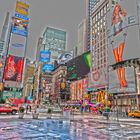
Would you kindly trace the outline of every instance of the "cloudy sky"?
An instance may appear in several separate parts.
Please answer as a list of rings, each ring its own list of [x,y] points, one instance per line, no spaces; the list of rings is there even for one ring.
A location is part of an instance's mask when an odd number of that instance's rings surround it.
[[[30,4],[30,13],[29,18],[30,16],[30,22],[29,27],[30,27],[28,44],[27,53],[27,57],[34,59],[37,43],[38,38],[40,37],[45,29],[46,26],[56,27],[57,28],[64,29],[68,34],[68,46],[67,46],[69,50],[75,46],[76,46],[77,40],[77,33],[78,25],[85,17],[85,0],[21,0]],[[7,11],[8,11],[13,15],[15,8],[15,6],[16,0],[0,0],[0,34],[2,28],[4,17],[5,16]]]

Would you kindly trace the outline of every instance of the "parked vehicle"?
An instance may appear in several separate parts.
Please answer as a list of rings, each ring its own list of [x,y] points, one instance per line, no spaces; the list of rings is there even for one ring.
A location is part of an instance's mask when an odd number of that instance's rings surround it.
[[[130,112],[129,111],[128,116],[133,117],[140,117],[140,111],[136,110],[132,112]]]
[[[0,113],[5,113],[9,114],[10,113],[14,115],[18,112],[18,107],[14,106],[16,105],[10,104],[1,104],[0,107]]]

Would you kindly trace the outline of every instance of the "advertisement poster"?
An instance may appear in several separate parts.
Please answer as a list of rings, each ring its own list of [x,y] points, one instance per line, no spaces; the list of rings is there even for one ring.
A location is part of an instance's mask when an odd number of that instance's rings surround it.
[[[28,33],[28,26],[29,22],[28,13],[29,5],[28,5],[25,3],[19,1],[18,0],[16,4],[16,8],[15,12],[16,10],[15,16],[11,19],[13,19],[12,31],[11,32],[15,34],[21,35],[27,37]]]
[[[58,56],[58,61],[57,59],[58,63],[59,64],[65,64],[66,63],[73,58],[73,51],[65,53],[64,53]]]
[[[40,52],[40,61],[43,62],[50,62],[51,52],[47,50],[43,50],[41,51]]]
[[[109,93],[125,93],[123,92],[131,93],[135,93],[136,91],[136,81],[134,69],[135,68],[129,67],[125,69],[125,77],[126,75],[127,86],[124,88],[120,88],[120,82],[118,78],[118,76],[115,70],[111,71],[110,70],[109,77]]]
[[[55,67],[51,64],[44,64],[42,68],[43,72],[51,72],[54,68]]]
[[[9,47],[9,52],[8,52],[10,55],[24,57],[24,53],[26,48],[25,49],[26,42],[26,38],[22,36],[16,34],[12,34],[11,37]]]
[[[121,62],[122,61],[130,59],[139,58],[140,56],[140,43],[139,24],[139,17],[137,5],[137,0],[127,0],[127,2],[124,0],[119,0],[119,1],[115,3],[113,7],[111,7],[110,12],[109,11],[107,22],[108,20],[108,33],[109,37],[108,41],[109,45],[109,63],[110,65]],[[115,83],[113,82],[119,81],[119,88],[122,89],[126,88],[126,90],[132,88],[130,84],[129,78],[130,74],[132,77],[132,71],[128,69],[130,68],[121,67],[117,69],[116,70],[116,79],[113,79],[113,81],[108,81],[111,83]],[[131,78],[133,81],[134,83],[134,73],[132,78],[131,76]]]
[[[15,13],[15,16],[11,19],[13,19],[12,34],[13,33],[24,36],[26,37],[28,34],[28,30],[29,18],[18,13]]]
[[[28,13],[29,5],[23,2],[19,1],[17,1],[16,4],[16,12],[21,14],[25,16],[28,16]]]
[[[22,80],[22,74],[23,70],[24,60],[23,58],[10,55],[7,57],[7,58],[5,70],[4,76],[5,82],[6,80],[8,81],[12,81],[21,82]]]

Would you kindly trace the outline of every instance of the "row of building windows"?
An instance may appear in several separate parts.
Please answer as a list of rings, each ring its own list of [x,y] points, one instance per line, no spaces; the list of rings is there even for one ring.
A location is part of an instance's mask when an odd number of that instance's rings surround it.
[[[99,65],[98,63],[97,66],[92,65],[94,66],[93,67],[92,71],[95,71],[106,67],[108,65],[106,63]]]
[[[107,43],[106,26],[106,14],[109,9],[109,4],[105,4],[96,14],[93,18],[92,16],[92,29],[91,27],[92,31],[91,30],[92,38],[92,45],[93,49],[92,47],[93,55],[95,56],[92,56],[93,60],[92,58],[93,66],[93,71],[97,71],[95,70],[103,68],[107,66]]]
[[[106,17],[102,17],[104,16],[105,16],[105,15],[109,9],[109,4],[107,4],[93,17],[92,22],[94,23],[98,21],[98,19],[99,21],[101,17],[102,19]]]

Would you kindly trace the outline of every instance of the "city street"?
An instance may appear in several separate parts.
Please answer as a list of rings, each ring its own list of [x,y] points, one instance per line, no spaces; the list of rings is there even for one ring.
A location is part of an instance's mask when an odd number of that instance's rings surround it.
[[[140,0],[48,0],[0,0],[0,140],[140,140]]]
[[[82,115],[76,115],[71,117],[71,120],[59,119],[57,118],[55,114],[54,113],[52,119],[45,119],[45,116],[40,116],[38,120],[31,119],[31,115],[29,113],[27,116],[26,114],[24,119],[18,119],[18,115],[12,116],[14,115],[0,115],[0,140],[33,140],[85,140],[129,140],[133,138],[133,139],[138,140],[140,139],[140,120],[138,119],[130,119],[132,118],[124,119],[119,119],[119,124],[118,122],[111,119],[107,121],[105,117],[95,115],[93,116],[87,114],[80,116]]]

